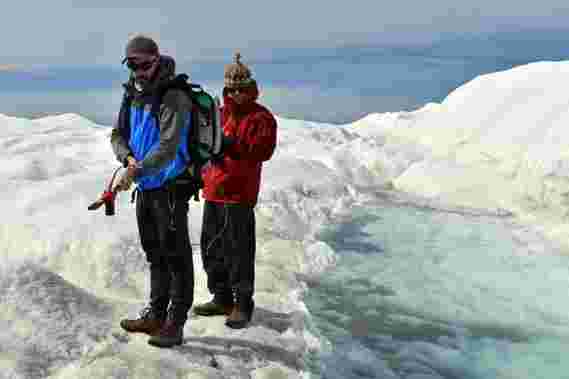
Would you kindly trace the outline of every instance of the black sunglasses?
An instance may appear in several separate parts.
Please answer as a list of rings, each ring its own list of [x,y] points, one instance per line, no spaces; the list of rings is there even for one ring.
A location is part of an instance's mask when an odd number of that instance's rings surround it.
[[[128,59],[126,61],[126,65],[128,69],[134,72],[139,70],[146,71],[150,69],[153,66],[157,59],[154,59],[138,63],[132,60]]]

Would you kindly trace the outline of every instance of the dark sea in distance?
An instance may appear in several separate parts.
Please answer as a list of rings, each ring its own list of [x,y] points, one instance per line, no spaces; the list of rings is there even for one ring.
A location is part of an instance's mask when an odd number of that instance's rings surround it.
[[[441,102],[452,90],[482,74],[504,70],[527,63],[546,60],[557,61],[569,59],[569,45],[566,40],[567,31],[550,30],[454,36],[439,40],[430,44],[397,46],[354,45],[335,48],[293,49],[278,48],[263,54],[271,58],[243,60],[251,67],[261,87],[261,101],[281,117],[341,124],[354,121],[370,113],[413,110],[429,102]],[[128,76],[127,68],[121,67],[117,56],[117,66],[77,67],[46,67],[22,71],[0,71],[0,113],[12,116],[32,118],[63,113],[76,113],[103,125],[110,125],[120,103],[121,95],[121,84]],[[215,94],[219,94],[225,61],[199,61],[185,62],[183,57],[177,57],[178,71],[189,73],[193,81],[201,84]]]

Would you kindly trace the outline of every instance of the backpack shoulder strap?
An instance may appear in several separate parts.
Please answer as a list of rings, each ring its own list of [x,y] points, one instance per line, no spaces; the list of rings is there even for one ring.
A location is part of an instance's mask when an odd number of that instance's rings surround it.
[[[160,114],[159,113],[163,98],[167,91],[171,89],[177,89],[181,90],[189,96],[193,104],[193,100],[191,94],[191,85],[187,81],[189,78],[187,74],[179,74],[173,78],[163,83],[156,89],[153,95],[153,100],[151,106],[151,112],[156,115]]]

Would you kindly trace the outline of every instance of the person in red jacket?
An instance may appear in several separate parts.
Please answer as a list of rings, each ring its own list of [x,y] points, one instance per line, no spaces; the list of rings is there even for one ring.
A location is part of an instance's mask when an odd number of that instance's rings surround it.
[[[257,102],[259,90],[249,68],[240,61],[240,54],[236,53],[235,62],[225,67],[223,96],[224,104],[221,111],[224,135],[223,157],[206,168],[203,173],[204,188],[202,194],[205,200],[201,239],[201,253],[203,265],[207,274],[208,290],[214,295],[211,301],[194,307],[194,313],[202,316],[228,315],[225,324],[232,328],[244,328],[251,319],[254,307],[253,299],[255,271],[255,219],[254,208],[258,200],[263,162],[270,159],[275,149],[277,133],[277,123],[271,112]]]

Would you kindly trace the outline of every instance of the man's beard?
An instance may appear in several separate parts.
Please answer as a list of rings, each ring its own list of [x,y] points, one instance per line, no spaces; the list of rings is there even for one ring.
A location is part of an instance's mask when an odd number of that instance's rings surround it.
[[[137,91],[142,92],[148,89],[151,85],[154,80],[154,78],[156,78],[158,74],[158,70],[155,70],[153,74],[149,76],[144,75],[138,78],[135,77],[134,81],[134,85]]]
[[[149,83],[151,81],[145,78],[138,78],[140,79],[135,79],[134,84],[135,87],[137,91],[142,92],[147,88]]]

